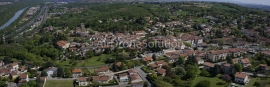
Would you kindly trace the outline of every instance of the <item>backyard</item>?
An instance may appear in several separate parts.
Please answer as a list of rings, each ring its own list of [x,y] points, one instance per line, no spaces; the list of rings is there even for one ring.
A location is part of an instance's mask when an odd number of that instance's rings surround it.
[[[211,87],[224,87],[227,83],[221,79],[217,78],[221,75],[219,75],[215,77],[205,77],[201,76],[197,77],[193,80],[192,87],[196,85],[199,81],[206,80],[210,81],[211,83]],[[218,85],[218,83],[223,83],[225,84]]]
[[[269,82],[270,82],[270,78],[258,78],[258,77],[257,78],[249,77],[250,81],[246,87],[256,87],[256,86],[254,86],[254,84],[255,82],[258,82],[260,85],[259,85],[260,87],[270,87],[270,83]],[[258,87],[258,86],[257,87]]]
[[[95,56],[85,60],[75,60],[76,64],[73,63],[76,67],[92,66],[96,66],[105,64],[105,62],[106,58],[113,57],[112,55],[107,54],[103,54],[99,56]],[[72,66],[72,63],[74,61],[68,60],[64,61],[60,61],[59,64],[59,65],[64,66]]]
[[[47,80],[45,84],[45,87],[73,87],[73,80]]]

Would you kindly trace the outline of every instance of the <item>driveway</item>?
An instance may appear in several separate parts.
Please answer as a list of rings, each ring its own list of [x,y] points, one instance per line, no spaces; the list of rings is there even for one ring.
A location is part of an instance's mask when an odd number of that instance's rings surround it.
[[[135,67],[134,69],[137,71],[144,81],[147,81],[150,86],[153,87],[154,87],[147,78],[147,74],[143,71],[142,72],[141,67]]]

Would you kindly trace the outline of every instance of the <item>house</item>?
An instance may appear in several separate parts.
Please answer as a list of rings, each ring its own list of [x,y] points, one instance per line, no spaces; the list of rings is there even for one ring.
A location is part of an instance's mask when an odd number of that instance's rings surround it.
[[[19,66],[17,62],[16,62],[14,63],[13,63],[10,65],[13,70],[19,69]]]
[[[219,60],[225,60],[227,56],[227,50],[210,50],[207,55],[207,59],[210,61],[215,62]]]
[[[239,57],[245,54],[246,54],[246,49],[242,48],[229,48],[227,49],[228,51],[228,56],[237,57]]]
[[[97,82],[100,83],[108,83],[109,79],[109,76],[92,76],[92,80]]]
[[[260,64],[258,68],[260,72],[265,72],[270,71],[270,67],[267,67],[267,64]]]
[[[264,51],[260,52],[265,55],[263,56],[270,57],[270,51]]]
[[[142,61],[146,64],[147,64],[153,61],[153,59],[149,56],[142,58]]]
[[[138,73],[133,69],[129,69],[128,71],[129,75]]]
[[[210,71],[214,68],[215,64],[208,62],[204,62],[204,68],[209,71]]]
[[[72,76],[74,77],[78,77],[82,75],[82,70],[78,68],[74,69],[72,71]]]
[[[259,33],[259,32],[252,30],[245,29],[241,29],[241,32],[246,35],[254,37],[260,34]]]
[[[131,83],[135,83],[142,82],[143,81],[141,77],[136,73],[130,75],[130,79]]]
[[[120,67],[122,63],[123,62],[117,62],[116,65],[118,67]]]
[[[238,59],[232,59],[233,63],[234,64],[239,62]]]
[[[3,77],[8,77],[10,72],[9,71],[7,68],[4,68],[0,69],[0,76]]]
[[[180,34],[177,38],[186,42],[190,43],[191,45],[195,45],[199,44],[203,42],[203,38],[201,37],[192,35],[187,33],[182,33],[184,34]]]
[[[247,58],[243,58],[239,60],[241,61],[240,62],[238,62],[242,64],[244,68],[247,67],[251,66],[251,63],[249,59]]]
[[[223,68],[223,73],[226,74],[231,74],[232,72],[232,65],[228,63],[226,63],[225,65],[224,63],[222,70]]]
[[[87,78],[85,77],[78,77],[77,81],[79,86],[87,86],[88,85]]]
[[[108,66],[104,66],[102,67],[101,67],[97,69],[94,70],[95,73],[108,73],[109,71],[109,67]]]
[[[66,43],[68,42],[61,40],[56,43],[57,44],[59,48],[65,49],[69,47],[70,43]]]
[[[121,73],[123,74],[119,74],[119,81],[122,82],[128,82],[129,81],[128,74],[126,73]]]
[[[23,73],[27,72],[27,67],[26,66],[21,66],[23,67],[19,68],[19,70],[22,74]]]
[[[163,76],[165,76],[166,72],[166,70],[162,68],[158,68],[157,70],[157,74]]]
[[[172,52],[169,52],[165,54],[166,58],[166,59],[169,63],[173,63],[179,60],[180,55],[176,53]]]
[[[50,67],[44,70],[45,71],[47,72],[47,77],[51,77],[56,73],[58,68],[56,67]]]
[[[29,80],[29,78],[27,74],[21,74],[20,77],[19,83],[28,82]]]
[[[234,82],[242,84],[243,82],[244,84],[248,83],[249,79],[248,80],[248,75],[245,73],[240,72],[236,72]]]
[[[204,60],[202,58],[196,57],[196,61],[197,60],[199,65],[202,64],[204,64]]]
[[[4,66],[4,62],[0,60],[0,67]]]

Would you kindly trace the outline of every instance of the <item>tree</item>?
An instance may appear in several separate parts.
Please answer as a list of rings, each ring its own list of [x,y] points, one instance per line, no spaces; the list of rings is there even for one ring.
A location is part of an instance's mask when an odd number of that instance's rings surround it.
[[[185,62],[185,58],[181,56],[180,56],[178,61],[180,65],[183,65]]]
[[[187,65],[185,68],[185,69],[187,72],[186,76],[185,74],[185,79],[194,79],[197,75],[198,66],[194,65]]]
[[[257,73],[255,72],[253,72],[253,77],[256,78],[257,77]]]
[[[212,70],[212,75],[216,76],[217,75],[221,72],[220,71],[219,65],[215,65],[213,71]]]
[[[85,55],[87,58],[90,58],[94,56],[94,54],[93,50],[88,50]]]
[[[176,74],[180,76],[180,77],[184,77],[186,74],[186,70],[182,67],[176,67],[175,69],[174,67],[175,73]]]
[[[242,65],[241,65],[237,63],[235,64],[234,65],[236,72],[242,72]]]
[[[57,72],[57,77],[63,77],[64,75],[64,69],[63,71],[62,67],[58,67]]]
[[[231,77],[227,74],[226,74],[222,76],[222,79],[227,82],[231,81]]]
[[[195,64],[197,65],[198,63],[197,58],[196,60],[195,56],[189,56],[187,62],[186,60],[186,64],[196,65]]]
[[[231,57],[229,57],[225,60],[227,60],[227,63],[232,64],[233,64],[233,61]]]
[[[71,77],[72,77],[72,74],[70,69],[69,68],[65,68],[64,70],[65,72],[65,76],[66,78]]]
[[[202,71],[201,72],[200,75],[203,76],[209,76],[210,75],[208,71],[204,68],[200,70]]]
[[[47,77],[48,75],[46,71],[42,71],[41,73],[41,77]]]
[[[148,87],[149,85],[147,81],[144,81],[144,83],[143,87]]]
[[[24,58],[21,63],[21,65],[25,65],[26,62]]]
[[[156,60],[156,55],[154,54],[153,53],[152,58],[155,62]]]
[[[199,82],[194,86],[197,87],[210,87],[211,86],[211,82],[207,80],[203,80]]]
[[[7,56],[6,57],[5,56],[3,60],[4,64],[8,64],[11,63],[11,58]]]

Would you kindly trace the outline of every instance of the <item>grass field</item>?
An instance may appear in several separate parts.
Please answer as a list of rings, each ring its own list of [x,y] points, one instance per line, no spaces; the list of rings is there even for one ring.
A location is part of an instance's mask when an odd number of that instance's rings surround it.
[[[218,82],[224,82],[225,83],[225,81],[223,81],[223,80],[218,78],[218,76],[216,77],[204,77],[201,76],[197,77],[193,80],[192,87],[194,87],[198,82],[203,80],[207,80],[211,82],[211,86],[209,87],[224,87],[224,85],[217,85]]]
[[[45,87],[73,87],[73,80],[47,80],[45,84]]]
[[[178,15],[186,15],[190,12],[186,11],[178,11],[178,13],[177,11]]]
[[[270,78],[266,79],[268,78],[255,78],[249,77],[250,81],[246,87],[255,87],[257,86],[253,86],[255,82],[259,82],[260,83],[260,87],[270,87]]]
[[[207,22],[208,20],[209,19],[201,18],[196,19],[198,20],[194,20],[200,23]]]
[[[227,10],[236,10],[234,8],[230,8],[230,7],[219,4],[212,6],[215,8]]]
[[[77,64],[75,66],[79,67],[86,66],[96,66],[105,64],[105,62],[104,62],[106,58],[110,57],[114,57],[113,56],[108,54],[109,55],[105,54],[103,54],[99,56],[95,56],[85,60],[76,60]],[[72,66],[71,62],[70,64],[71,60],[65,60],[67,61],[63,61],[59,62],[59,65],[64,66]]]

